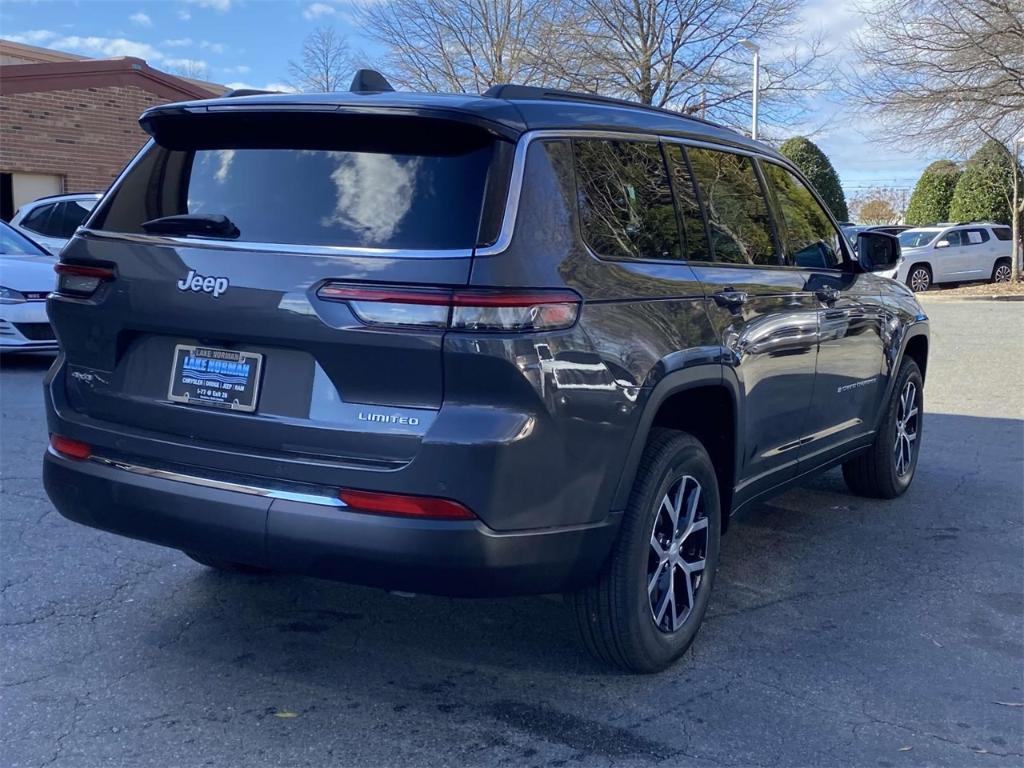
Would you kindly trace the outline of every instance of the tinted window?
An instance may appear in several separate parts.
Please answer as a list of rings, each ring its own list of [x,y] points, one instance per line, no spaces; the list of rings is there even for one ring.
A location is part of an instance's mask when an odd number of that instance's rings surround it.
[[[649,143],[597,140],[573,141],[581,228],[585,241],[600,256],[611,258],[671,259],[680,257],[679,229],[669,181],[659,145]]]
[[[54,230],[58,232],[57,237],[69,238],[73,236],[76,229],[83,224],[89,213],[95,205],[95,200],[73,200],[61,203],[54,213],[54,218],[51,223]]]
[[[946,233],[941,239],[947,242],[950,247],[958,247],[964,243],[961,231],[955,230]]]
[[[95,223],[95,228],[142,234],[142,222],[161,217],[184,214],[224,214],[240,229],[240,241],[421,250],[467,248],[476,245],[484,191],[492,150],[492,139],[485,132],[459,124],[410,118],[333,118],[279,115],[272,117],[246,116],[243,122],[214,123],[212,130],[171,135],[175,149],[154,146],[127,176]]]
[[[793,174],[781,166],[763,162],[762,167],[766,180],[774,195],[780,216],[782,220],[779,234],[787,264],[805,267],[830,268],[838,266],[842,259],[838,233],[822,207],[807,187]]]
[[[51,220],[52,214],[57,206],[54,204],[45,204],[34,209],[20,222],[20,226],[46,236],[55,236]]]
[[[741,264],[778,265],[779,261],[775,250],[767,203],[751,159],[740,155],[710,150],[690,148],[687,152],[694,175],[698,183],[711,231],[714,257],[718,261]]]
[[[1007,227],[998,227],[992,229],[992,231],[998,240],[1007,241],[1011,240],[1011,229]]]
[[[688,260],[701,261],[711,260],[711,254],[707,239],[703,216],[696,194],[695,185],[683,149],[677,145],[668,145],[667,149],[678,211],[682,225],[683,237],[683,253]]]

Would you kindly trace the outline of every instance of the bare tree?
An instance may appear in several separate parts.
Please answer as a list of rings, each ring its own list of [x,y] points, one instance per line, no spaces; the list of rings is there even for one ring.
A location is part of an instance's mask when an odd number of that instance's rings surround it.
[[[208,70],[208,66],[205,61],[190,59],[174,60],[174,65],[167,68],[167,72],[186,78],[202,80],[207,80],[209,75]]]
[[[849,207],[853,220],[865,224],[877,225],[898,223],[904,215],[907,199],[907,189],[876,187],[860,192],[851,198]]]
[[[855,42],[859,60],[849,78],[851,91],[889,130],[882,139],[899,146],[944,147],[963,155],[986,139],[994,139],[1006,150],[1008,165],[1018,160],[1018,141],[1024,134],[1024,4],[1019,0],[882,0],[863,10],[868,26]],[[1016,174],[1011,183],[1012,237],[1017,256],[1013,259],[1013,280],[1019,276],[1021,219],[1024,212],[1024,200]]]
[[[292,84],[296,89],[305,92],[332,92],[346,89],[353,69],[347,40],[332,27],[319,27],[304,39],[299,61],[290,60],[288,66]]]
[[[558,16],[558,0],[390,0],[386,2],[369,2],[357,7],[356,13],[365,31],[386,48],[384,67],[397,84],[422,90],[478,93],[497,83],[534,83],[544,79],[543,60],[550,55],[551,25]]]
[[[571,16],[557,28],[570,55],[550,62],[563,80],[576,87],[586,87],[646,103],[709,116],[731,124],[741,125],[748,119],[751,97],[751,62],[749,53],[739,45],[744,38],[756,41],[763,50],[760,96],[764,121],[779,120],[781,110],[792,121],[794,109],[826,79],[822,70],[825,52],[819,38],[801,39],[797,45],[786,41],[796,39],[802,0],[566,0]]]
[[[821,70],[825,52],[817,39],[794,43],[802,0],[388,0],[363,4],[357,12],[364,29],[387,49],[383,65],[399,84],[427,90],[479,92],[496,83],[536,84],[593,92],[704,115],[740,126],[748,120],[751,97],[751,60],[738,41],[745,38],[756,40],[764,52],[760,97],[765,123],[777,122],[783,113],[791,120],[797,107],[827,79]]]

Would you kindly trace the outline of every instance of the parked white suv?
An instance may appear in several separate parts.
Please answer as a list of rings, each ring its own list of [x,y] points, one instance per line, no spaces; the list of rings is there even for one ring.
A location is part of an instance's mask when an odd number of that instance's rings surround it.
[[[1004,282],[1010,280],[1012,251],[1011,229],[1004,225],[971,222],[953,225],[940,225],[907,230],[899,235],[902,257],[896,277],[917,292],[927,291],[933,284],[953,282],[982,281]]]
[[[10,225],[41,245],[52,254],[57,255],[76,230],[82,224],[101,197],[99,193],[60,194],[42,198],[21,206],[10,221]]]

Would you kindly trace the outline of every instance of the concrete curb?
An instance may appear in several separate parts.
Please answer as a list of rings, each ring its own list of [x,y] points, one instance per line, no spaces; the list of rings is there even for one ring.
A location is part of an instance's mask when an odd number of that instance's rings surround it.
[[[931,300],[942,301],[1024,301],[1024,294],[994,295],[967,295],[945,296],[938,294],[934,295],[919,293],[915,294],[917,300],[933,301]]]

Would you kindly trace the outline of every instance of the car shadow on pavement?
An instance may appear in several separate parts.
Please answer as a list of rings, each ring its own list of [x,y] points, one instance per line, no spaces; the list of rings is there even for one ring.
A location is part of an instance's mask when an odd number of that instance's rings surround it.
[[[1019,571],[1022,515],[1021,465],[1024,422],[928,413],[924,426],[926,438],[914,486],[903,498],[888,502],[849,496],[838,471],[830,472],[751,510],[736,521],[724,539],[722,563],[707,623],[691,654],[726,657],[730,649],[747,656],[770,650],[780,638],[772,633],[840,630],[846,620],[858,623],[856,635],[890,634],[900,619],[889,614],[910,596],[926,600],[945,589],[963,588],[952,581],[960,565],[971,564],[974,573],[998,567]],[[149,636],[160,647],[173,640],[179,651],[205,656],[214,654],[240,668],[268,670],[309,680],[352,679],[354,663],[365,678],[372,666],[383,679],[419,674],[430,680],[435,664],[473,669],[602,675],[608,671],[587,658],[576,641],[569,609],[559,598],[457,600],[427,596],[401,597],[370,589],[293,576],[232,576],[206,571],[183,560],[177,565],[188,573]],[[979,598],[1020,613],[1023,598],[1009,573],[997,580],[1004,585]],[[983,632],[975,647],[1020,654],[1020,645],[1009,632]],[[996,551],[970,552],[983,544],[976,534],[991,530],[1008,550],[1001,562]],[[760,616],[738,644],[729,636],[753,614]],[[857,610],[845,618],[834,607],[852,600]],[[893,578],[902,586],[900,595],[888,594]],[[872,598],[860,605],[858,595]],[[686,661],[675,672],[686,673]]]

